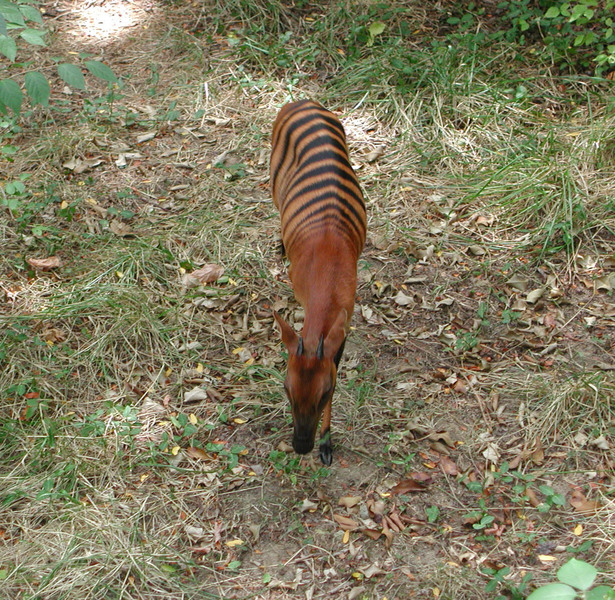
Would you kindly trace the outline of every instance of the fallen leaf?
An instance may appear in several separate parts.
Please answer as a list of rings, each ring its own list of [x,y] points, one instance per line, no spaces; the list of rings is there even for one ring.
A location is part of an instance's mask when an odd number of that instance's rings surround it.
[[[121,221],[117,220],[112,220],[109,226],[110,231],[116,235],[121,237],[125,237],[133,235],[133,231],[129,225]]]
[[[455,476],[459,473],[457,465],[447,456],[442,456],[439,462],[440,466],[445,474]]]
[[[486,251],[482,246],[478,245],[472,245],[468,247],[468,249],[469,253],[475,256],[479,256],[483,255],[487,252]]]
[[[528,286],[529,282],[527,278],[522,277],[518,275],[513,275],[506,283],[511,287],[521,292],[525,292]]]
[[[361,496],[345,496],[338,499],[338,504],[347,508],[351,508],[357,505],[361,500]]]
[[[62,262],[60,258],[56,256],[52,256],[47,258],[41,259],[31,258],[27,259],[28,264],[32,267],[37,270],[46,271],[56,268],[62,267]]]
[[[307,511],[311,512],[315,511],[318,507],[318,503],[316,503],[306,498],[307,499],[304,499],[300,508],[301,512],[307,512]]]
[[[536,507],[543,503],[539,500],[534,490],[530,488],[526,488],[525,492],[525,496],[527,497],[529,502],[531,506]]]
[[[544,287],[541,287],[536,289],[529,292],[528,293],[526,297],[526,301],[531,304],[533,304],[537,302],[542,296],[544,292]]]
[[[359,528],[359,523],[353,519],[349,517],[343,515],[337,514],[333,515],[334,520],[338,523],[341,529],[346,530],[351,530],[353,531]]]
[[[373,150],[366,155],[365,158],[367,162],[371,163],[378,159],[384,152],[385,148],[385,146],[378,146]]]
[[[289,453],[294,451],[292,445],[289,444],[285,441],[280,441],[276,448],[280,451],[284,452]]]
[[[153,131],[137,136],[136,141],[138,144],[143,143],[151,140],[156,137],[157,133]]]
[[[184,393],[184,402],[191,402],[203,400],[207,400],[207,393],[205,389],[199,387],[195,387],[191,390]]]
[[[202,284],[213,282],[218,280],[224,274],[224,267],[214,263],[207,263],[200,268],[190,273],[190,277],[195,279]]]
[[[229,547],[234,547],[239,546],[244,544],[244,541],[240,539],[235,539],[225,542],[225,544]]]
[[[205,537],[205,530],[201,527],[196,527],[189,525],[185,525],[184,530],[188,538],[192,541],[197,541]]]
[[[201,448],[195,447],[189,447],[185,449],[185,454],[192,458],[200,460],[209,460],[209,461],[213,460],[213,457]]]
[[[386,574],[386,571],[383,570],[375,563],[367,567],[359,567],[358,570],[363,573],[366,578],[369,579],[374,576],[379,575]]]
[[[412,306],[416,304],[414,298],[405,294],[401,289],[394,298],[394,301],[400,306]]]
[[[608,450],[610,449],[610,445],[608,441],[606,439],[604,435],[600,435],[599,437],[595,439],[590,441],[590,445],[596,446],[598,448],[604,450]]]
[[[63,167],[67,169],[72,171],[77,174],[80,174],[92,169],[99,165],[103,162],[102,158],[97,157],[95,158],[87,159],[73,158],[63,164]]]
[[[406,494],[410,492],[416,492],[425,491],[426,487],[424,484],[418,482],[413,479],[403,479],[390,490],[390,494]]]
[[[601,504],[597,501],[587,499],[581,490],[576,489],[571,492],[570,503],[579,513],[586,515],[594,514],[601,508]]]

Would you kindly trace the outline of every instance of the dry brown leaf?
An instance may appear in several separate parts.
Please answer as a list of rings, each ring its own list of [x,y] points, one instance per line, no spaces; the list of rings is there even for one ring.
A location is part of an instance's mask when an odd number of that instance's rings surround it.
[[[425,491],[426,487],[425,485],[413,479],[403,479],[390,490],[390,494],[406,494],[410,492],[416,492]]]
[[[371,163],[378,159],[384,152],[385,148],[385,146],[378,146],[373,150],[366,155],[365,158],[367,162]]]
[[[336,522],[337,522],[341,529],[346,530],[354,531],[358,529],[359,523],[353,519],[349,517],[342,515],[338,514],[334,514],[333,517]]]
[[[51,327],[47,327],[43,332],[42,336],[45,341],[52,343],[56,343],[65,340],[67,336],[65,332],[57,328]]]
[[[222,276],[224,272],[224,268],[220,265],[212,263],[209,263],[204,265],[200,268],[190,273],[190,276],[195,279],[202,284],[213,282],[218,280]]]
[[[97,157],[95,158],[87,159],[73,158],[63,164],[63,167],[67,169],[72,171],[77,174],[80,174],[89,170],[99,165],[103,162],[101,157]]]
[[[537,439],[536,437],[535,448],[531,455],[531,459],[535,464],[540,465],[544,460],[545,456],[541,441],[538,437]]]
[[[184,397],[184,402],[192,402],[204,400],[208,399],[207,391],[202,388],[197,386],[190,390],[185,392]]]
[[[300,508],[301,512],[314,512],[318,507],[318,503],[316,503],[312,501],[307,498],[305,498],[302,503],[302,504]]]
[[[545,290],[544,286],[539,288],[535,289],[527,293],[526,297],[526,301],[531,304],[535,304],[542,296]]]
[[[52,256],[47,258],[42,259],[30,258],[27,259],[28,264],[33,268],[37,270],[46,271],[56,268],[62,267],[62,262],[60,258],[56,256]]]
[[[205,460],[209,461],[214,460],[214,457],[206,452],[202,448],[194,447],[189,447],[185,449],[185,454],[192,458],[199,460]]]
[[[601,508],[601,504],[597,501],[587,499],[581,490],[576,489],[571,492],[570,503],[579,513],[586,515],[594,514]]]
[[[375,529],[367,528],[363,528],[365,529],[361,529],[361,533],[365,535],[373,540],[377,540],[381,537],[382,533],[382,532]]]
[[[121,237],[125,237],[129,236],[134,235],[131,227],[127,224],[118,220],[114,220],[110,223],[109,228],[112,233]]]
[[[531,506],[536,507],[540,505],[542,503],[538,498],[534,490],[530,488],[525,489],[525,494],[527,497]]]
[[[610,446],[609,442],[605,437],[604,435],[601,435],[588,443],[602,450],[610,450]]]
[[[156,137],[157,133],[154,131],[152,131],[147,133],[140,135],[136,137],[136,143],[139,144],[149,141]]]
[[[445,431],[440,432],[435,432],[428,435],[427,438],[432,441],[437,442],[441,441],[445,443],[448,447],[454,448],[455,444],[451,437],[449,433]]]
[[[401,289],[394,298],[395,303],[401,306],[414,306],[416,303],[413,297],[405,294]]]
[[[444,473],[448,475],[455,476],[459,473],[457,465],[450,458],[446,456],[442,456],[439,462],[441,468]]]
[[[351,508],[357,505],[361,500],[361,496],[345,496],[338,499],[338,504],[347,508]]]
[[[277,448],[277,450],[289,453],[294,451],[292,445],[289,444],[285,441],[280,441],[276,448]]]
[[[466,383],[466,382],[461,379],[458,379],[455,383],[452,388],[456,393],[458,393],[462,394],[467,392],[468,387]]]

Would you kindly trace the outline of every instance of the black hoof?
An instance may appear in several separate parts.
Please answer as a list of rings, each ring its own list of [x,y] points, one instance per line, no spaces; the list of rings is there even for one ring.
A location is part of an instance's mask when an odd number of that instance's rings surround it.
[[[327,435],[327,439],[320,444],[319,449],[319,454],[321,461],[324,465],[329,466],[332,464],[333,453],[330,435]]]

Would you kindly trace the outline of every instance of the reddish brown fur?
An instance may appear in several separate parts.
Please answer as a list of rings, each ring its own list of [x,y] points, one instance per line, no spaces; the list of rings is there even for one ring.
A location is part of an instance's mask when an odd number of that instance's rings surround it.
[[[305,310],[304,326],[301,334],[303,352],[298,354],[300,338],[279,315],[275,315],[281,329],[282,339],[289,352],[288,366],[285,386],[292,408],[294,426],[293,447],[300,453],[307,453],[313,448],[318,422],[322,416],[321,435],[321,458],[326,465],[331,463],[331,446],[328,438],[331,415],[331,399],[336,385],[337,367],[354,307],[357,278],[357,261],[365,240],[365,212],[361,192],[349,162],[342,127],[334,116],[316,103],[305,101],[287,105],[280,111],[273,128],[271,167],[272,193],[274,202],[282,214],[282,236],[291,265],[289,272],[296,298]],[[296,159],[309,142],[316,144],[315,149],[307,153],[302,163]],[[309,175],[302,188],[296,189],[302,175]],[[321,338],[323,347],[322,357],[317,357],[317,348]],[[307,135],[308,126],[316,131]],[[289,216],[298,213],[294,220]]]

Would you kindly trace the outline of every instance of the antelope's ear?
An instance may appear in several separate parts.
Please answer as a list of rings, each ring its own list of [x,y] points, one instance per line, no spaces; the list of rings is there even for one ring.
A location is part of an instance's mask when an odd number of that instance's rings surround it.
[[[289,353],[296,354],[299,342],[299,338],[295,331],[291,327],[278,313],[274,311],[273,314],[280,328],[282,340]]]
[[[336,355],[341,345],[345,338],[346,334],[345,325],[346,327],[347,311],[343,308],[338,315],[324,341],[324,356],[332,358]]]

